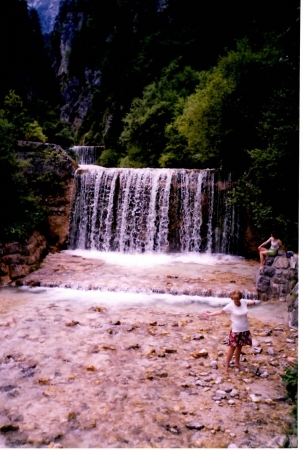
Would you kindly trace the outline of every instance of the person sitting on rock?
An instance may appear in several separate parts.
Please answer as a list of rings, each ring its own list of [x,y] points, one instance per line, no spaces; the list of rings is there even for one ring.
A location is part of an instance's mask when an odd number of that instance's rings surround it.
[[[201,319],[226,313],[230,314],[232,324],[229,336],[228,344],[229,348],[227,353],[225,367],[225,374],[228,374],[229,364],[235,352],[235,367],[241,370],[240,361],[240,356],[242,348],[244,345],[252,346],[252,339],[247,318],[247,307],[250,306],[255,305],[256,301],[246,300],[242,300],[242,293],[239,291],[232,291],[229,297],[234,301],[227,304],[224,308],[211,313],[209,312],[203,312],[201,315]]]
[[[276,256],[281,246],[286,253],[286,249],[284,246],[282,242],[277,236],[277,232],[273,231],[272,230],[271,236],[268,240],[261,244],[258,248],[260,257],[260,261],[261,263],[260,268],[264,267],[265,261],[267,256]],[[271,245],[269,250],[264,247],[269,243],[271,244]]]

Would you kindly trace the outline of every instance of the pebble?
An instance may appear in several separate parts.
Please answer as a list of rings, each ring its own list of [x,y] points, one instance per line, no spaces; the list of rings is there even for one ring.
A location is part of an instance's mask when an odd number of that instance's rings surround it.
[[[217,390],[216,393],[216,395],[221,397],[222,398],[226,398],[226,392],[223,390]]]
[[[208,356],[208,352],[204,349],[201,349],[197,354],[197,355],[205,357]]]
[[[269,364],[275,367],[279,366],[279,362],[276,360],[272,360],[268,363],[271,363]]]
[[[294,343],[296,342],[292,339],[287,338],[286,341],[288,343]]]
[[[226,402],[230,405],[234,405],[235,403],[235,401],[231,399]]]
[[[265,371],[261,373],[260,376],[262,378],[267,378],[269,375],[267,371]]]
[[[186,426],[189,429],[202,430],[200,429],[204,428],[204,425],[199,422],[189,422],[191,423],[187,423]]]
[[[197,340],[204,339],[204,336],[201,334],[194,334],[192,338],[193,340]]]
[[[270,355],[274,355],[275,353],[272,347],[268,347],[270,348],[267,348],[267,353]]]
[[[235,389],[234,389],[230,392],[230,396],[233,397],[240,395],[239,394],[239,392]]]
[[[261,401],[260,397],[254,394],[250,394],[249,396],[254,403],[259,403]]]
[[[222,377],[218,377],[215,381],[215,384],[219,384],[223,382],[223,378]]]
[[[215,369],[218,369],[218,366],[216,361],[212,361],[210,364],[211,367]]]
[[[214,379],[210,376],[206,377],[204,379],[205,382],[209,382],[213,380]]]
[[[255,354],[259,354],[262,353],[263,349],[260,347],[254,347],[254,352]]]

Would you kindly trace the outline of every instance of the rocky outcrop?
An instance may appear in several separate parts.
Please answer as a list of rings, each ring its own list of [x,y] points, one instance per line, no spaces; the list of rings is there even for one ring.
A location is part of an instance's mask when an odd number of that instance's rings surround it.
[[[298,329],[298,288],[299,286],[298,282],[289,294],[288,294],[286,299],[287,303],[287,307],[289,314],[289,325],[290,327]]]
[[[43,33],[49,33],[52,31],[56,16],[59,10],[59,6],[60,0],[32,0],[29,2],[29,6],[35,8],[38,12]]]
[[[73,189],[74,172],[78,166],[61,147],[53,144],[47,144],[19,141],[16,150],[17,157],[27,162],[24,166],[24,173],[28,181],[29,188],[34,190],[35,194],[46,212],[46,222],[40,230],[35,230],[31,236],[22,243],[14,242],[0,244],[0,285],[9,283],[27,275],[38,267],[43,257],[50,251],[56,251],[66,247],[69,228],[69,219]]]
[[[256,288],[260,299],[264,301],[271,299],[286,299],[286,296],[292,291],[298,280],[298,255],[295,255],[288,259],[281,249],[276,257],[267,257],[263,268],[256,274]]]
[[[47,251],[47,242],[45,236],[36,230],[29,239],[23,243],[15,242],[0,244],[0,284],[7,284],[19,278],[27,275],[32,271],[36,270],[41,260]]]

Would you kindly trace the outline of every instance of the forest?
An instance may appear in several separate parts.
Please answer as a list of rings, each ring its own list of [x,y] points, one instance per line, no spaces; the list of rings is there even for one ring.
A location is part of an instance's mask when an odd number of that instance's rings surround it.
[[[272,228],[278,228],[286,246],[295,252],[298,247],[299,145],[299,72],[300,4],[297,0],[282,2],[274,0],[248,2],[215,0],[160,1],[150,0],[62,0],[53,31],[43,36],[37,11],[30,8],[25,0],[10,0],[1,14],[0,41],[0,57],[6,69],[1,72],[0,95],[0,198],[5,214],[0,226],[0,240],[22,239],[44,220],[37,194],[24,175],[24,167],[15,154],[17,140],[25,140],[55,143],[68,150],[74,145],[97,145],[105,147],[97,163],[106,167],[133,167],[190,168],[195,169],[216,168],[231,173],[238,182],[230,200],[245,210],[253,234],[259,239],[267,238]],[[86,110],[80,114],[78,106],[80,99]],[[68,38],[71,43],[62,50]],[[93,74],[93,83],[87,74]]]

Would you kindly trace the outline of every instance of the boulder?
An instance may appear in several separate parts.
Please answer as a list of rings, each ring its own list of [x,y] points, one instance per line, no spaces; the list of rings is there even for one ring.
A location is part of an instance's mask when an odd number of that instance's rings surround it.
[[[286,299],[287,305],[287,309],[289,313],[289,326],[293,328],[298,329],[298,283],[297,283],[290,293],[287,295]]]

